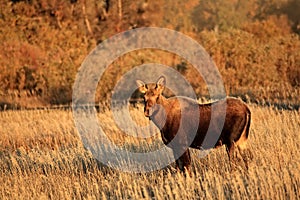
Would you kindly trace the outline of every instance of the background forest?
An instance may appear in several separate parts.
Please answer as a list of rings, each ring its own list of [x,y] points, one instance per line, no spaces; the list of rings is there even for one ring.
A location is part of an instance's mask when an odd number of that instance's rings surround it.
[[[117,33],[135,28],[149,26],[164,27],[179,31],[198,41],[209,53],[220,70],[228,95],[244,97],[251,101],[270,103],[276,105],[299,106],[300,82],[300,1],[296,0],[217,0],[213,1],[195,0],[151,0],[70,0],[66,1],[54,0],[1,0],[0,9],[0,42],[2,47],[0,51],[0,109],[12,107],[24,108],[48,106],[58,104],[70,104],[72,97],[72,86],[76,77],[77,71],[85,57],[101,42]],[[111,90],[119,78],[129,69],[140,64],[154,61],[174,67],[190,81],[198,96],[206,95],[200,80],[194,77],[193,69],[183,60],[166,52],[157,52],[144,50],[139,53],[133,52],[126,55],[115,61],[107,71],[100,84],[96,97],[96,102],[109,100]]]

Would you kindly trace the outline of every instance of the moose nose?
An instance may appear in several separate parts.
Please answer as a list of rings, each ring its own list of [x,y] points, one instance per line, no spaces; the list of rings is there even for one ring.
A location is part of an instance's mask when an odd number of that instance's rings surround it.
[[[149,111],[150,110],[145,108],[144,110],[144,114],[146,117],[150,117]]]
[[[146,117],[150,117],[149,112],[150,111],[145,111],[144,114]]]

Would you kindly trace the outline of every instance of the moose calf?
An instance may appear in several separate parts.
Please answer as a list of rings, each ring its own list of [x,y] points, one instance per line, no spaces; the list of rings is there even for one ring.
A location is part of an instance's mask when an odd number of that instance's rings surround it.
[[[232,161],[234,152],[237,147],[241,154],[247,168],[248,168],[247,160],[245,152],[246,144],[248,138],[251,119],[251,112],[245,103],[238,99],[229,97],[225,99],[212,103],[206,104],[198,104],[195,100],[185,97],[178,97],[166,98],[162,95],[166,82],[166,78],[162,75],[155,84],[146,84],[140,80],[135,81],[140,91],[144,94],[144,113],[147,118],[148,116],[160,130],[162,139],[165,145],[169,146],[173,151],[176,162],[176,166],[182,171],[189,170],[191,159],[188,147],[199,149],[216,148],[225,145],[230,162]],[[205,145],[206,137],[213,138],[214,144]],[[226,111],[224,108],[223,116],[221,111],[225,103]],[[216,114],[212,115],[212,110],[213,106]],[[221,122],[223,126],[219,127],[217,124]]]

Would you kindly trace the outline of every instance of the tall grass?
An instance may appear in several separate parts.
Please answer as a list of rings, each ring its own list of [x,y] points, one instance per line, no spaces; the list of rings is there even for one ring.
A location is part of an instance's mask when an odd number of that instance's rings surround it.
[[[96,161],[89,152],[82,145],[74,124],[71,111],[54,110],[32,111],[8,111],[0,113],[0,184],[0,199],[137,199],[276,199],[297,199],[300,194],[300,172],[299,143],[300,115],[299,111],[283,111],[255,105],[249,105],[253,115],[249,141],[249,145],[254,157],[247,172],[241,167],[237,167],[232,173],[224,147],[211,151],[209,155],[203,158],[198,157],[198,151],[192,151],[192,177],[185,176],[175,170],[173,166],[158,171],[146,173],[127,173],[109,168]],[[99,119],[110,139],[117,144],[125,146],[129,150],[142,148],[146,149],[153,148],[153,144],[162,145],[159,134],[156,129],[149,130],[153,135],[150,139],[140,140],[133,136],[127,136],[118,130],[111,117],[111,113],[106,112],[98,114]],[[144,117],[140,109],[131,109],[130,113],[134,121],[141,125],[149,123]]]

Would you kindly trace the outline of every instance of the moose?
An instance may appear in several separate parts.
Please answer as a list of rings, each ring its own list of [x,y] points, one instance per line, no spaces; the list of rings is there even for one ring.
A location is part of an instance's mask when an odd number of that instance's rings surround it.
[[[205,104],[201,104],[191,98],[183,97],[175,97],[165,98],[162,94],[166,85],[166,78],[162,76],[153,84],[146,84],[140,80],[136,80],[138,89],[144,96],[144,115],[150,119],[160,130],[163,143],[172,149],[176,162],[176,168],[183,172],[187,171],[190,173],[191,158],[189,148],[192,148],[201,150],[211,148],[217,148],[225,144],[230,163],[234,162],[234,153],[237,149],[241,156],[247,169],[248,167],[247,151],[251,153],[246,147],[251,121],[251,112],[245,103],[241,100],[233,97],[229,97],[215,102]],[[215,138],[214,143],[205,147],[205,137],[211,138]],[[223,113],[223,119],[222,128],[215,124],[222,121],[221,110],[224,105],[226,106]],[[213,117],[212,113],[213,106],[215,114]]]

